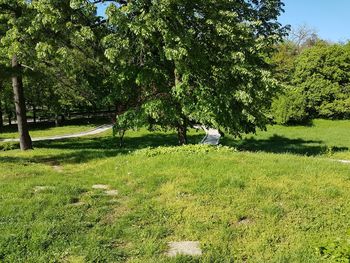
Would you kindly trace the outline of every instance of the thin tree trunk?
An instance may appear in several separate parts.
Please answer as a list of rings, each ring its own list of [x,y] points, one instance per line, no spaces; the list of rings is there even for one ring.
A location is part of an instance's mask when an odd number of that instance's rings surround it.
[[[57,114],[55,114],[55,126],[57,127],[61,126],[60,125],[59,115]]]
[[[119,146],[122,147],[123,147],[124,143],[124,138],[126,130],[125,129],[121,129],[123,130],[119,131]]]
[[[184,145],[188,143],[187,138],[187,123],[186,118],[183,118],[183,124],[179,123],[177,127],[178,139],[180,145]],[[181,81],[180,76],[176,68],[175,67],[174,74],[175,79],[174,83],[176,87]],[[178,109],[180,112],[181,114],[181,106],[179,105]]]
[[[37,120],[36,115],[36,107],[37,106],[33,105],[33,122],[36,123],[36,118]]]
[[[182,145],[184,145],[188,143],[187,138],[187,129],[186,125],[179,125],[177,129],[178,135],[179,144]]]
[[[63,126],[65,122],[65,116],[66,115],[62,114],[60,116],[60,126]]]
[[[32,149],[32,141],[29,133],[26,115],[26,110],[24,93],[23,86],[22,78],[20,70],[21,70],[21,66],[18,62],[16,54],[12,59],[12,67],[15,72],[12,78],[12,83],[14,96],[14,100],[16,109],[17,123],[20,140],[20,146],[21,150],[27,150]]]

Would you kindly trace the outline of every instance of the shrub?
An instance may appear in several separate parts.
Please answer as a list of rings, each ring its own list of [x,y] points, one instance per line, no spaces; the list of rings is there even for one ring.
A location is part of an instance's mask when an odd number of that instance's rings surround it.
[[[346,239],[348,240],[338,240],[320,248],[320,252],[321,256],[333,262],[350,262],[350,239]]]
[[[308,115],[306,111],[306,104],[305,99],[301,93],[297,88],[288,87],[284,94],[280,95],[272,104],[272,114],[274,119],[276,123],[284,125],[288,124],[297,123],[303,123],[308,119]]]
[[[194,154],[205,154],[215,152],[228,153],[232,153],[238,151],[234,148],[233,148],[225,146],[214,146],[201,144],[198,144],[194,145],[187,145],[179,146],[163,147],[165,146],[153,148],[150,147],[136,151],[135,154],[140,155],[144,155],[148,157],[152,157],[161,155],[170,154],[185,154],[189,155]]]

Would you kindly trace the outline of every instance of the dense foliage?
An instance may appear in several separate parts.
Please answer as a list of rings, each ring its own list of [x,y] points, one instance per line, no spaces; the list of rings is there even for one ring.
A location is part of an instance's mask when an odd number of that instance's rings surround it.
[[[279,40],[284,31],[275,20],[281,11],[281,3],[277,1],[240,2],[228,1],[179,1],[165,0],[156,2],[136,1],[118,7],[111,5],[107,12],[110,24],[117,30],[104,39],[107,56],[116,67],[115,82],[119,84],[121,90],[128,88],[120,97],[120,101],[125,101],[127,107],[133,107],[137,111],[142,111],[151,125],[166,128],[177,129],[180,143],[186,143],[186,132],[191,123],[199,123],[216,127],[222,127],[231,133],[237,135],[243,132],[252,132],[257,127],[263,128],[267,122],[266,113],[277,84],[270,74],[264,56],[270,52],[272,44]]]
[[[26,133],[26,111],[30,109],[35,120],[38,109],[47,115],[64,116],[74,109],[114,107],[118,116],[133,111],[141,113],[152,128],[177,129],[180,144],[186,143],[187,130],[194,122],[224,129],[235,135],[254,131],[258,127],[263,129],[268,121],[267,113],[278,85],[270,72],[266,58],[285,33],[285,29],[276,21],[284,6],[280,0],[216,1],[163,0],[159,1],[110,1],[105,18],[97,16],[97,5],[105,1],[64,0],[60,1],[35,0],[31,1],[17,0],[1,0],[0,31],[2,35],[0,49],[2,66],[9,68],[14,93],[19,95],[15,102],[20,134]],[[28,145],[22,149],[30,148],[29,139],[27,134],[20,145]],[[7,97],[1,96],[3,107],[10,104]],[[12,59],[12,70],[8,65]]]
[[[276,122],[283,124],[302,122],[315,118],[338,119],[346,119],[350,117],[350,44],[332,44],[322,41],[318,41],[312,46],[306,47],[298,54],[296,46],[289,42],[283,43],[274,57],[274,61],[277,66],[276,73],[280,80],[286,84],[282,94],[273,102],[272,112]]]

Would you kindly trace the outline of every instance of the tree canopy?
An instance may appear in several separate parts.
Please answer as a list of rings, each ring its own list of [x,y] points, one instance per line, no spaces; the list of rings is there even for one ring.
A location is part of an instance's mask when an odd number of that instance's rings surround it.
[[[191,122],[222,128],[235,135],[245,132],[254,132],[256,127],[263,128],[267,122],[266,112],[269,107],[272,97],[277,88],[277,83],[270,73],[266,57],[272,50],[272,46],[280,40],[286,30],[276,20],[282,9],[282,3],[278,1],[178,1],[166,0],[150,2],[142,1],[125,2],[119,6],[111,5],[107,11],[108,21],[115,30],[104,39],[105,50],[106,55],[115,67],[115,81],[123,92],[119,100],[127,101],[128,108],[144,112],[151,124],[165,128],[177,128],[180,143],[186,143],[186,131]],[[122,89],[127,86],[127,90]]]
[[[287,47],[293,47],[293,43],[285,43],[275,57],[275,61],[277,64],[276,73],[286,86],[282,94],[278,99],[274,101],[272,109],[276,121],[283,124],[303,122],[314,118],[343,119],[349,118],[350,114],[350,94],[349,83],[350,77],[349,73],[350,65],[350,53],[349,44],[333,44],[319,40],[311,46],[304,48],[300,54],[296,53],[286,53]]]
[[[277,44],[286,33],[287,28],[278,23],[277,18],[283,10],[283,3],[279,0],[202,0],[198,1],[182,0],[89,1],[83,0],[63,0],[59,1],[37,0],[1,0],[0,31],[2,35],[0,47],[1,64],[12,77],[12,84],[15,95],[19,95],[15,102],[20,134],[27,138],[20,143],[31,149],[26,124],[26,110],[40,107],[57,116],[73,109],[85,107],[114,106],[119,120],[125,120],[125,115],[143,119],[129,123],[148,123],[152,129],[177,129],[180,144],[186,143],[187,128],[196,123],[219,128],[235,135],[254,131],[258,128],[264,128],[269,121],[268,113],[272,99],[279,87],[278,83],[271,73],[271,67],[268,60]],[[105,2],[110,3],[105,17],[98,17],[96,5]],[[11,70],[10,59],[13,65]]]

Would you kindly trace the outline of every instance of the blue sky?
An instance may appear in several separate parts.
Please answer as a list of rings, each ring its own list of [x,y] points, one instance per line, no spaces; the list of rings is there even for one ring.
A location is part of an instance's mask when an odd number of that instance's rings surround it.
[[[299,25],[305,24],[316,30],[321,38],[328,40],[334,41],[334,42],[350,40],[350,0],[284,0],[285,6],[285,13],[280,18],[280,22],[283,24],[289,24],[296,28]]]
[[[350,40],[350,0],[284,0],[285,6],[285,12],[279,19],[282,24],[289,24],[294,27],[305,24],[311,28],[315,29],[321,38],[335,42]],[[103,7],[99,9],[99,14],[101,15],[105,12]]]

